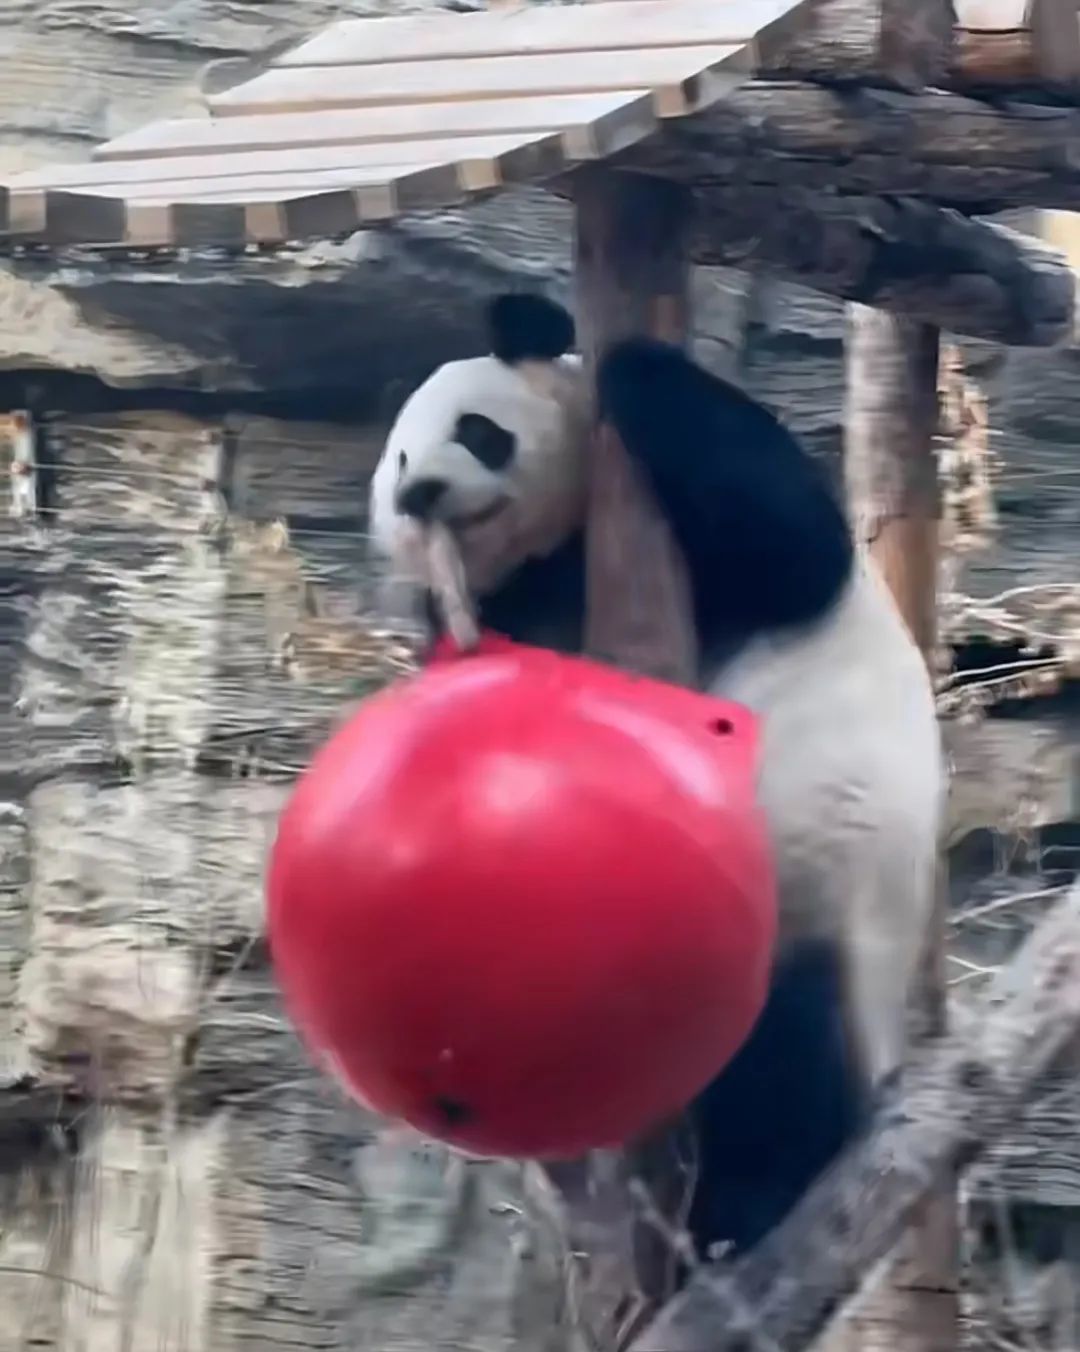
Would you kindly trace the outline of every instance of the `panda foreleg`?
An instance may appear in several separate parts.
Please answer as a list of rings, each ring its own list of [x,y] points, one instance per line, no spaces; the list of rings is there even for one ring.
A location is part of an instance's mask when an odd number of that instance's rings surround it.
[[[703,1257],[714,1244],[726,1245],[744,1253],[781,1222],[818,1176],[833,1161],[863,1125],[870,1105],[870,1087],[847,1014],[847,981],[843,954],[836,944],[824,939],[801,944],[779,958],[765,1009],[749,1039],[733,1061],[696,1100],[691,1109],[698,1135],[699,1173],[689,1223],[692,1238]]]

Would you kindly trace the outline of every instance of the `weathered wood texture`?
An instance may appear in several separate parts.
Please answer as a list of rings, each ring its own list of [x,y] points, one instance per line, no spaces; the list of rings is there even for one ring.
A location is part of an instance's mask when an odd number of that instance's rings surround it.
[[[1019,344],[1051,343],[1071,334],[1075,278],[1054,249],[935,208],[935,199],[954,200],[967,211],[1050,193],[1076,195],[1073,143],[1078,114],[994,112],[970,100],[930,95],[914,99],[865,90],[854,93],[756,85],[701,120],[670,121],[643,141],[632,108],[596,114],[603,135],[588,154],[611,152],[616,167],[643,168],[696,187],[704,204],[692,253],[702,262],[759,263],[824,291],[990,340]],[[10,207],[17,230],[42,231],[56,243],[99,240],[151,244],[163,238],[192,245],[237,246],[250,237],[279,242],[290,237],[347,233],[405,208],[444,203],[480,187],[487,170],[474,158],[434,166],[422,163],[428,144],[447,157],[464,140],[416,141],[415,130],[388,148],[366,141],[304,149],[320,167],[293,168],[293,150],[191,156],[175,145],[165,158],[119,160],[57,173],[69,186],[48,190],[32,175],[13,194]],[[490,186],[557,172],[586,153],[565,144],[575,134],[534,131],[495,138],[502,147],[488,162]],[[204,186],[199,202],[170,204],[168,190],[180,183]],[[395,158],[406,161],[391,188],[384,179]],[[278,183],[283,173],[293,186],[283,199]],[[492,148],[493,140],[470,133],[471,142]],[[84,179],[103,174],[91,194]],[[571,192],[574,174],[562,179]]]
[[[0,169],[7,170],[63,158],[156,116],[198,113],[202,107],[199,83],[246,78],[264,62],[261,54],[340,17],[409,12],[424,13],[437,7],[422,0],[306,0],[301,8],[286,0],[257,3],[205,0],[179,7],[131,5],[112,0],[56,6],[49,0],[7,0],[0,13]]]
[[[406,389],[447,356],[478,350],[482,340],[477,297],[503,286],[542,283],[565,296],[569,273],[570,213],[538,193],[516,190],[464,213],[454,209],[337,245],[287,251],[278,259],[140,261],[85,258],[77,268],[33,258],[6,261],[0,279],[0,368],[77,371],[126,389],[227,391],[241,401],[269,389],[289,395],[314,389],[321,409],[356,404],[358,388],[373,411],[373,394],[401,383]],[[153,117],[183,116],[199,110],[199,83],[220,90],[253,75],[275,51],[310,30],[344,16],[427,11],[421,0],[307,0],[304,6],[211,0],[170,9],[103,3],[56,6],[43,0],[10,0],[0,11],[0,169],[12,171],[70,158]],[[1068,166],[1076,161],[1074,111],[993,106],[939,96],[889,103],[884,92],[767,88],[749,94],[718,162],[721,174],[752,185],[760,172],[777,182],[817,189],[827,183],[868,194],[900,188],[990,213],[1011,199],[1065,206],[1078,204]],[[695,284],[704,307],[698,342],[722,324],[714,298],[728,283],[697,270]],[[356,129],[296,128],[292,118],[284,145],[356,142]],[[481,132],[450,105],[442,110],[448,130]],[[87,389],[69,380],[63,399],[81,407]],[[523,122],[523,130],[548,129],[552,111],[541,107],[541,123]],[[215,124],[188,117],[192,137]],[[242,135],[245,119],[223,119]],[[294,360],[299,346],[311,360]],[[932,158],[940,141],[942,164]]]
[[[411,248],[412,225],[341,247],[291,251],[275,263],[240,259],[220,270],[194,261],[98,267],[92,259],[58,272],[33,259],[8,264],[20,278],[0,277],[0,366],[83,370],[124,386],[294,390],[315,383],[324,404],[329,390],[355,389],[358,371],[375,392],[400,379],[413,384],[437,361],[479,342],[479,325],[468,312],[477,292],[540,278],[557,288],[566,284],[569,228],[565,213],[546,237],[542,225],[555,217],[535,194],[504,195],[494,216],[483,203],[467,218],[450,211],[439,247]],[[394,12],[398,4],[314,1],[305,6],[206,3],[162,12],[106,4],[55,6],[36,0],[14,0],[0,12],[1,40],[0,163],[11,168],[64,158],[147,119],[195,111],[201,64],[220,57],[204,81],[220,89],[255,73],[257,53],[343,15]],[[922,169],[904,150],[916,143],[908,113],[841,117],[834,101],[820,116],[799,101],[807,95],[794,90],[782,153],[774,156],[752,131],[761,106],[750,103],[738,138],[745,151],[733,169],[739,182],[749,182],[769,162],[782,182],[819,187],[823,172],[860,193],[906,186],[915,194],[931,191],[943,168]],[[1045,130],[1027,113],[1015,119],[1028,127],[1008,174],[990,168],[993,144],[986,144],[984,169],[973,163],[983,132],[972,133],[973,168],[965,169],[963,151],[950,156],[945,198],[993,211],[1009,193],[1069,195],[1064,168],[1050,173],[1037,156],[1055,146],[1061,166],[1070,158],[1053,127],[1065,126],[1061,110],[1045,110]],[[838,125],[840,141],[884,122],[890,130],[885,153],[836,154],[830,167],[812,144],[799,154],[794,134]],[[919,120],[924,147],[949,134],[976,109],[944,116],[931,103]],[[32,282],[58,275],[83,309],[79,312]],[[318,357],[299,365],[289,356],[302,329]],[[554,113],[547,110],[541,122],[523,123],[523,129],[544,131]],[[309,133],[293,131],[285,144],[311,144]],[[375,335],[362,318],[373,312],[384,317]],[[783,123],[787,94],[766,120]],[[981,120],[1013,115],[979,106]],[[484,127],[449,120],[447,126],[479,133]],[[190,118],[192,134],[214,124]],[[400,371],[386,372],[390,349]],[[338,133],[354,145],[356,130]],[[354,259],[379,265],[353,269]]]
[[[411,103],[600,92],[651,90],[656,103],[673,115],[707,104],[731,85],[724,71],[736,73],[745,66],[744,47],[753,32],[736,32],[734,41],[699,45],[583,50],[577,39],[567,38],[564,51],[455,58],[435,54],[426,60],[423,28],[417,31],[412,46],[414,58],[376,66],[274,67],[259,77],[208,100],[213,114],[220,117],[386,106]],[[573,5],[541,8],[536,16],[571,23],[577,18]]]
[[[608,7],[576,18],[572,38],[547,17],[513,8],[501,25],[455,23],[452,18],[430,26],[423,52],[437,47],[442,56],[463,57],[581,50],[587,44],[590,49],[622,49],[649,44],[673,46],[736,39],[756,33],[757,62],[769,71],[799,68],[812,78],[830,77],[840,71],[863,76],[864,72],[902,82],[921,70],[928,74],[922,85],[942,72],[949,41],[951,11],[938,0],[906,6],[838,0],[819,0],[815,5],[793,5],[782,0],[697,0],[677,6],[645,0],[614,7],[606,0]],[[279,58],[277,65],[335,65],[399,60],[417,53],[404,24],[386,28],[379,42],[361,23],[345,23]]]
[[[661,679],[692,685],[696,664],[696,635],[684,562],[643,481],[610,424],[598,424],[591,450],[589,519],[587,525],[587,614],[585,648],[594,657]],[[688,340],[689,264],[686,248],[693,210],[690,195],[674,185],[642,177],[614,174],[598,168],[579,179],[575,199],[575,279],[580,347],[592,369],[610,343],[634,334],[647,334],[680,344]],[[599,1347],[619,1347],[641,1312],[635,1299],[641,1289],[662,1295],[669,1255],[650,1250],[641,1269],[636,1210],[625,1184],[628,1174],[642,1173],[663,1197],[686,1181],[663,1175],[671,1162],[658,1143],[650,1142],[620,1159],[606,1151],[572,1165],[552,1167],[550,1174],[565,1205],[570,1249],[580,1255],[581,1316]]]
[[[842,298],[877,305],[964,334],[1016,345],[1042,345],[1057,342],[1073,333],[1075,277],[1058,251],[1002,226],[977,222],[914,199],[860,197],[748,184],[739,188],[700,187],[699,228],[692,252],[704,264],[770,267],[789,279]],[[239,264],[233,277],[220,266],[210,270],[232,289],[243,276],[272,283],[256,301],[297,307],[310,298],[282,297],[271,269]],[[396,239],[362,235],[341,250],[341,260],[396,254]],[[380,269],[376,275],[352,277],[353,288],[396,292],[404,279]],[[523,239],[534,229],[552,261],[563,251],[557,239],[544,240],[536,223],[514,220],[511,205],[506,225]],[[146,314],[145,321],[153,330],[170,326],[191,306],[209,304],[209,298],[193,296],[180,299],[174,316]],[[445,249],[446,263],[471,251],[468,229]],[[144,273],[148,281],[167,277],[173,267],[153,265]],[[442,300],[425,293],[406,302],[412,309],[421,301],[442,308]],[[140,304],[138,295],[117,299],[126,308]],[[447,270],[440,285],[452,290],[454,273]],[[92,277],[74,277],[73,284],[79,292]],[[199,208],[188,219],[200,230]],[[340,198],[352,211],[352,195]],[[34,263],[16,270],[34,271]]]
[[[568,95],[337,112],[217,119],[176,119],[148,125],[95,150],[100,166],[69,166],[51,171],[62,182],[76,184],[102,172],[104,165],[152,179],[183,176],[182,163],[219,155],[216,172],[227,175],[231,159],[276,151],[319,155],[323,167],[346,167],[357,154],[375,164],[381,140],[391,141],[402,152],[437,133],[462,141],[500,134],[540,138],[589,123],[600,154],[621,154],[626,162],[675,177],[689,169],[719,178],[732,172],[752,183],[822,187],[831,183],[848,192],[903,193],[988,212],[1013,204],[1080,205],[1080,113],[1075,106],[1024,102],[1020,97],[992,102],[938,90],[909,94],[871,87],[836,87],[786,81],[751,80],[733,89],[716,106],[686,118],[658,123],[643,97],[624,104],[621,95]],[[633,146],[647,128],[654,128],[646,144]]]
[[[749,73],[755,59],[754,37],[761,27],[806,12],[809,0],[762,0],[716,7],[694,0],[612,1],[609,8],[545,5],[498,13],[371,21],[358,39],[354,25],[332,29],[269,65],[265,72],[208,98],[211,113],[218,118],[404,106],[419,108],[464,100],[485,103],[489,134],[502,142],[485,150],[441,138],[437,117],[427,136],[414,135],[413,158],[396,156],[398,142],[383,140],[373,161],[360,150],[337,169],[292,156],[257,168],[243,161],[233,170],[215,160],[176,169],[171,160],[153,182],[144,180],[145,160],[130,173],[106,164],[95,181],[42,186],[40,174],[8,185],[0,231],[18,240],[142,247],[224,245],[334,236],[413,210],[452,202],[514,182],[539,179],[607,153],[610,131],[626,143],[647,133],[658,116],[676,116],[714,102]],[[553,134],[539,137],[498,121],[499,110],[523,97],[619,93],[630,114],[611,128],[605,119],[549,129]],[[324,50],[341,48],[345,61],[327,59]],[[374,54],[357,62],[356,45]]]
[[[691,683],[696,666],[696,646],[688,583],[671,536],[611,427],[602,425],[593,445],[588,532],[588,623],[585,647],[598,658],[681,684]],[[583,356],[593,365],[609,343],[632,334],[648,334],[682,344],[688,334],[689,264],[687,250],[693,205],[690,195],[670,184],[597,170],[581,178],[576,195],[576,304]]]
[[[913,89],[942,83],[950,58],[954,14],[952,0],[885,0],[867,5],[864,0],[824,0],[810,10],[798,31],[787,36],[780,59],[766,60],[767,69],[808,78],[830,80],[861,80]]]
[[[922,1203],[952,1170],[966,1165],[1009,1127],[1033,1087],[1073,1039],[1080,1021],[1080,888],[1042,924],[1016,960],[997,979],[978,1018],[966,1029],[924,1049],[879,1110],[876,1129],[818,1184],[780,1229],[740,1264],[706,1266],[634,1344],[633,1352],[743,1352],[755,1342],[789,1352],[805,1347],[874,1266],[894,1250]]]
[[[1074,94],[1080,86],[1080,37],[1075,0],[956,0],[957,26],[953,56],[947,77],[953,86],[999,91],[1003,88],[1051,88]]]
[[[845,467],[849,505],[857,540],[869,549],[932,673],[937,669],[937,575],[939,552],[939,490],[936,440],[939,424],[938,389],[940,334],[933,328],[904,321],[882,312],[853,307],[849,319],[845,430]],[[867,1292],[829,1343],[830,1352],[883,1349],[889,1352],[948,1352],[957,1345],[959,1236],[955,1187],[946,1175],[935,1192],[925,1199],[918,1223],[904,1239],[880,1288]],[[913,1010],[924,1033],[943,1033],[946,1000],[945,957],[947,890],[941,884],[924,944],[924,960]]]
[[[373,27],[363,19],[339,22],[277,56],[274,65],[277,69],[383,65],[393,63],[535,55],[577,55],[583,53],[617,51],[632,53],[647,49],[674,49],[725,43],[736,44],[801,7],[788,0],[680,0],[604,0],[606,8],[596,10],[595,5],[567,16],[554,6],[530,5],[508,7],[494,19],[488,14],[473,15],[463,22],[461,13],[432,14],[419,26],[405,17]]]
[[[18,179],[26,188],[45,182],[74,188],[95,182],[133,183],[145,192],[154,184],[205,173],[208,188],[233,173],[268,172],[283,164],[334,175],[387,163],[387,154],[412,165],[431,157],[432,134],[448,137],[449,152],[500,153],[492,138],[534,145],[516,173],[512,151],[502,162],[501,182],[543,171],[543,156],[559,127],[590,119],[598,153],[618,155],[621,162],[675,178],[720,178],[732,172],[754,184],[813,188],[833,185],[847,192],[903,193],[983,212],[1033,204],[1067,207],[1080,204],[1080,177],[1076,170],[1080,131],[1080,113],[1075,108],[1011,102],[1003,106],[938,91],[913,96],[869,88],[840,89],[785,82],[749,81],[705,113],[664,123],[640,145],[633,125],[650,114],[636,102],[620,108],[616,96],[587,95],[400,108],[344,114],[303,114],[157,124],[102,148],[105,164],[39,171]],[[380,136],[395,138],[392,151],[378,144]],[[156,153],[147,142],[152,133],[162,141]]]
[[[849,331],[845,455],[848,497],[856,538],[867,546],[884,576],[919,647],[932,665],[936,643],[936,584],[938,545],[939,492],[934,441],[938,427],[937,385],[940,334],[934,329],[904,322],[875,310],[852,308]]]
[[[955,332],[1014,345],[1046,345],[1071,336],[1075,320],[1075,275],[1057,252],[1006,227],[976,222],[904,197],[880,199],[781,191],[769,188],[727,187],[698,191],[701,218],[713,223],[713,231],[698,242],[697,256],[703,261],[721,264],[769,267],[788,280]]]
[[[265,73],[210,99],[216,117],[259,122],[265,132],[278,118],[388,106],[413,118],[408,135],[387,139],[370,125],[366,139],[304,149],[240,148],[208,157],[177,153],[174,125],[162,128],[164,156],[147,157],[154,130],[143,131],[137,160],[104,159],[99,167],[33,174],[11,180],[6,196],[7,233],[12,240],[67,246],[238,248],[249,242],[279,246],[291,239],[341,236],[420,208],[444,206],[499,187],[567,175],[583,163],[663,140],[652,160],[674,159],[670,171],[694,186],[731,179],[706,154],[682,163],[679,141],[663,138],[661,126],[715,105],[781,50],[830,51],[839,71],[875,79],[848,48],[918,65],[932,48],[943,58],[953,15],[950,0],[833,0],[816,5],[788,0],[758,0],[746,10],[677,0],[677,8],[647,0],[624,4],[609,8],[555,6],[433,20],[337,27],[271,62]],[[1010,310],[1018,310],[1017,289],[1039,296],[1027,325],[1012,324],[1006,341],[1039,341],[1055,330],[1058,296],[1049,297],[1046,259],[1026,270],[1013,258],[1011,288],[993,263],[1000,246],[980,226],[956,224],[925,207],[926,217],[916,232],[890,221],[897,249],[876,251],[870,263],[876,280],[886,271],[935,274],[934,259],[947,250],[954,270],[972,274],[989,265],[994,298],[1005,289]],[[726,200],[709,191],[696,256],[708,263],[728,246]],[[576,97],[578,122],[552,125],[523,130],[514,109],[544,96],[558,97],[567,117]],[[438,107],[463,100],[477,104],[468,137],[438,137]],[[809,278],[826,270],[790,257],[792,245],[774,232],[760,259]],[[967,294],[961,307],[986,338],[1006,336]],[[866,282],[846,299],[892,303],[890,295]],[[846,204],[855,215],[882,214],[889,205],[860,199]],[[800,204],[810,218],[830,206],[809,196]],[[589,115],[582,106],[584,94],[601,100]],[[603,111],[603,96],[620,96]]]
[[[1048,105],[1016,98],[991,102],[935,89],[912,95],[866,87],[850,88],[754,80],[741,85],[714,108],[664,125],[659,136],[624,151],[619,159],[677,178],[693,174],[721,178],[733,172],[753,184],[837,189],[851,194],[901,194],[953,205],[976,214],[1034,205],[1068,208],[1080,206],[1080,110],[1068,104]]]

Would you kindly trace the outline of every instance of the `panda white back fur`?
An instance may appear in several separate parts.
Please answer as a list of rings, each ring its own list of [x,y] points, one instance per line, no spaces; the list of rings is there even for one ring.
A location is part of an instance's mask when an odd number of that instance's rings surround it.
[[[875,568],[854,549],[844,515],[816,464],[768,410],[671,347],[636,338],[614,345],[597,371],[600,409],[643,471],[688,563],[702,656],[700,685],[749,705],[762,716],[761,800],[768,816],[779,874],[781,933],[769,1003],[747,1045],[693,1106],[702,1157],[689,1227],[700,1247],[724,1240],[745,1251],[777,1223],[862,1124],[874,1086],[903,1055],[906,1001],[933,899],[943,767],[932,694],[924,664]],[[574,650],[580,646],[584,603],[585,393],[580,370],[563,356],[574,340],[570,316],[539,297],[503,297],[492,306],[493,356],[442,366],[403,406],[371,486],[371,525],[376,546],[412,589],[424,586],[415,546],[423,522],[439,519],[455,530],[484,625],[522,641]]]

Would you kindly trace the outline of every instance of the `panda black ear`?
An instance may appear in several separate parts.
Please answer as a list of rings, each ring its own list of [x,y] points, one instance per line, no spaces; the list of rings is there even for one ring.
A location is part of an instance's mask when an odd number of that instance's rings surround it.
[[[575,340],[574,322],[570,314],[559,304],[537,294],[507,293],[494,299],[489,306],[487,316],[492,352],[500,360],[510,365],[526,360],[556,360],[572,348]]]

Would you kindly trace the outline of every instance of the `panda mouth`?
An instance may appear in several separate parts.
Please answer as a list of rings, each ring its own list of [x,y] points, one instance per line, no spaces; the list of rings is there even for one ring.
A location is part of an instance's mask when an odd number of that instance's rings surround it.
[[[508,505],[509,499],[505,497],[500,497],[484,508],[472,513],[456,515],[449,523],[452,527],[459,530],[471,528],[488,523],[501,513]]]

